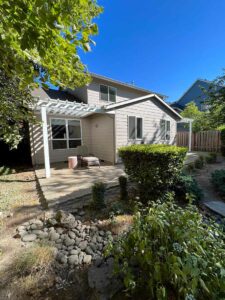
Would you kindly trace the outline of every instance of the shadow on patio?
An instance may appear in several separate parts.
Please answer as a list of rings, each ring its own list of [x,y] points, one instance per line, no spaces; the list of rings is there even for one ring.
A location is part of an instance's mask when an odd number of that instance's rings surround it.
[[[49,208],[52,208],[65,201],[73,199],[79,198],[86,195],[91,193],[91,188],[94,183],[99,181],[106,182],[107,188],[112,187],[118,184],[118,176],[124,175],[123,166],[122,164],[116,165],[111,165],[103,164],[100,168],[95,166],[88,168],[68,169],[67,163],[57,163],[51,165],[51,177],[47,179],[45,177],[45,171],[43,167],[37,168],[36,173],[38,179],[45,198],[48,203]]]

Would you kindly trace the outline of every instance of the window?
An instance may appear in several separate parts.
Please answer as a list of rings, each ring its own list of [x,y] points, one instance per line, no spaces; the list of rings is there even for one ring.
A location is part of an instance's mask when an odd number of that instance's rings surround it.
[[[161,120],[161,139],[164,140],[169,141],[170,139],[170,121],[165,120]]]
[[[132,116],[129,116],[128,119],[128,131],[129,139],[142,139],[143,135],[143,119],[141,118],[136,117]]]
[[[78,120],[57,119],[52,119],[51,121],[52,139],[52,147],[54,150],[59,149],[66,149],[75,148],[80,145],[81,145],[81,132],[80,121]]]
[[[100,85],[100,100],[114,102],[116,102],[116,88],[109,86],[104,85]]]

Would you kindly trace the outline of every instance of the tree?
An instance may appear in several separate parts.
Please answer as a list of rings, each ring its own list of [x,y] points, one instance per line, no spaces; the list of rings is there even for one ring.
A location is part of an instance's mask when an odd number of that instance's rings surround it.
[[[3,70],[0,70],[0,135],[6,143],[10,145],[11,148],[16,148],[18,144],[22,138],[21,133],[23,126],[23,122],[35,122],[35,118],[33,114],[30,109],[30,105],[33,105],[34,100],[30,93],[29,89],[19,89],[19,80],[10,78],[5,74]]]
[[[208,98],[207,102],[209,109],[209,115],[211,122],[212,123],[217,127],[221,127],[225,126],[225,74],[223,74],[215,79],[210,86],[208,90],[204,90]]]
[[[211,124],[209,120],[209,113],[207,112],[201,112],[193,100],[186,105],[184,110],[181,114],[182,117],[186,118],[190,118],[194,120],[192,126],[193,124],[193,132],[197,132],[203,130],[208,130],[212,129],[213,126]]]
[[[79,49],[86,51],[91,51],[90,43],[95,44],[90,37],[98,33],[97,25],[93,22],[93,18],[97,17],[103,9],[98,5],[96,0],[35,0],[31,1],[27,0],[10,0],[6,1],[0,0],[0,15],[1,19],[0,30],[0,59],[1,67],[5,72],[8,77],[19,78],[22,85],[32,84],[34,77],[39,75],[39,69],[43,68],[41,80],[43,83],[50,77],[52,84],[73,88],[85,84],[91,79],[86,71],[86,66],[82,63],[78,54]]]

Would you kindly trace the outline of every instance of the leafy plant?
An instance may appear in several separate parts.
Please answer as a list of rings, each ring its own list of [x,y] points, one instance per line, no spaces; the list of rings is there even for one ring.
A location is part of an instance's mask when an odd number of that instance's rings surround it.
[[[225,170],[221,170],[223,169],[219,170],[215,170],[215,171],[211,173],[211,181],[213,185],[214,186],[216,191],[223,197],[225,197]]]
[[[120,193],[120,199],[124,201],[128,200],[127,182],[127,177],[123,176],[121,176],[119,177]]]
[[[139,187],[139,191],[141,200],[145,203],[150,200],[154,200],[165,193],[174,182],[180,173],[182,168],[187,149],[182,147],[171,146],[165,145],[151,145],[144,144],[140,145],[134,145],[122,147],[119,150],[119,154],[122,159],[125,166],[125,171],[128,175],[131,181],[135,182]]]
[[[205,157],[205,161],[209,164],[212,164],[217,162],[217,153],[209,153],[208,156]]]
[[[203,195],[202,191],[199,186],[196,180],[193,176],[182,173],[179,177],[174,186],[173,189],[174,190],[176,194],[176,198],[179,200],[187,201],[188,199],[186,198],[190,198],[196,202],[197,202],[201,199]]]
[[[153,203],[151,208],[149,208],[144,212],[140,212],[135,215],[133,227],[129,232],[118,239],[115,244],[110,246],[106,254],[114,255],[115,269],[115,273],[121,275],[123,279],[126,291],[133,295],[135,299],[153,299],[157,300],[176,299],[216,300],[225,298],[225,235],[217,224],[210,222],[205,223],[201,215],[194,206],[189,205],[185,210],[170,201],[162,203]]]
[[[195,160],[194,165],[196,169],[202,169],[204,166],[204,157],[203,156],[199,156],[199,158]]]
[[[105,192],[106,188],[105,184],[101,182],[96,182],[92,187],[92,204],[94,208],[99,209],[104,208],[105,206]]]
[[[93,21],[102,11],[96,0],[88,0],[76,1],[72,0],[62,1],[43,0],[33,1],[10,0],[0,2],[0,15],[1,19],[0,36],[0,57],[1,67],[11,79],[15,77],[20,78],[22,84],[26,86],[33,83],[33,78],[40,75],[39,70],[44,70],[41,74],[39,80],[43,83],[50,79],[53,84],[72,88],[84,85],[90,81],[90,77],[86,71],[86,66],[82,63],[78,53],[80,49],[84,51],[90,51],[94,41],[90,38],[98,33],[98,27]]]

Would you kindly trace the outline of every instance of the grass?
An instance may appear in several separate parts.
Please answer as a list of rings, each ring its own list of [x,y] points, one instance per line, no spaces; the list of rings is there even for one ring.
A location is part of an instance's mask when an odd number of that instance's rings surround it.
[[[36,244],[31,247],[27,249],[19,255],[13,263],[11,270],[13,279],[11,286],[11,290],[15,292],[21,298],[26,295],[31,295],[37,297],[38,294],[43,291],[43,287],[47,287],[53,285],[52,267],[55,259],[54,248],[49,244]]]

